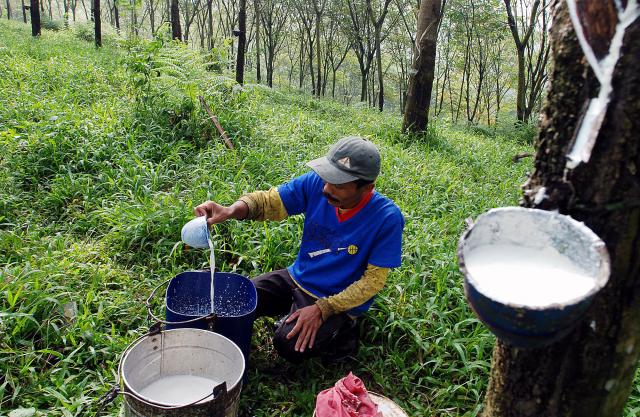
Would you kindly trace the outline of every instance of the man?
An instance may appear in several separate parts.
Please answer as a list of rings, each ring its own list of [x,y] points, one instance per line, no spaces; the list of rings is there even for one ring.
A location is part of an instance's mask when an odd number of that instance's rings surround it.
[[[380,155],[374,144],[360,137],[344,137],[334,144],[326,156],[312,161],[306,164],[313,170],[277,188],[244,195],[227,208],[209,200],[193,209],[197,216],[205,215],[209,225],[231,219],[246,220],[281,220],[290,215],[305,214],[304,229],[299,253],[295,262],[286,269],[271,272],[253,279],[258,294],[257,317],[287,315],[285,319],[277,322],[273,343],[280,355],[294,362],[313,355],[322,354],[329,360],[352,354],[358,348],[357,317],[368,310],[378,292],[383,288],[390,268],[399,267],[401,262],[401,245],[404,220],[399,208],[389,199],[374,191],[374,183],[380,171]]]

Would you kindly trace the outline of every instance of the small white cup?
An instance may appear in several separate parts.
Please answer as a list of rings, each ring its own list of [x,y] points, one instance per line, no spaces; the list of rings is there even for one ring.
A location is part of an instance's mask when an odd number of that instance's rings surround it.
[[[205,216],[200,216],[190,221],[183,226],[181,233],[182,242],[194,248],[209,248],[210,237],[207,222]]]

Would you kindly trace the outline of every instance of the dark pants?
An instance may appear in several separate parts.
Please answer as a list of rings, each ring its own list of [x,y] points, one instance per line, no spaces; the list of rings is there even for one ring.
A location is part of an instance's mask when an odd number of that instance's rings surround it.
[[[358,334],[357,320],[344,313],[332,315],[323,323],[317,332],[313,348],[307,348],[303,353],[295,351],[297,336],[287,340],[286,336],[295,325],[295,321],[289,323],[285,323],[286,318],[298,309],[314,304],[316,299],[299,288],[290,276],[287,269],[270,272],[252,279],[257,291],[257,298],[256,317],[272,316],[286,316],[277,322],[273,340],[274,346],[280,355],[289,361],[298,362],[308,357],[322,355],[329,357],[335,357],[343,353],[352,354],[357,350]]]

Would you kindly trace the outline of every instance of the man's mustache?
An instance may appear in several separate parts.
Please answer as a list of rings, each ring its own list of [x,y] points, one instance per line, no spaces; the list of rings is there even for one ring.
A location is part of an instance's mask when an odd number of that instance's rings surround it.
[[[336,198],[330,194],[325,192],[323,192],[324,197],[331,201],[338,202],[339,202],[339,199]]]

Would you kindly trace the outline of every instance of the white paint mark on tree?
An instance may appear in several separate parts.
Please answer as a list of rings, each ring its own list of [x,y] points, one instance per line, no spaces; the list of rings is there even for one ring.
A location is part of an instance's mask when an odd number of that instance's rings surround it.
[[[536,194],[534,200],[534,205],[539,205],[545,198],[547,196],[546,191],[547,190],[546,187],[541,187]]]
[[[619,0],[615,1],[617,12],[618,21],[614,35],[611,40],[608,53],[602,60],[598,60],[591,46],[588,42],[578,15],[576,0],[567,0],[568,7],[573,25],[580,44],[585,56],[600,84],[600,90],[598,96],[590,100],[588,107],[581,120],[573,147],[567,156],[566,168],[573,169],[583,162],[588,162],[605,115],[613,89],[612,84],[613,73],[619,57],[626,28],[640,16],[640,11],[637,0],[629,0],[624,10]]]
[[[617,384],[617,380],[613,379],[607,380],[604,387],[606,391],[610,392]]]

